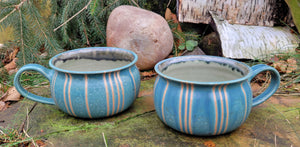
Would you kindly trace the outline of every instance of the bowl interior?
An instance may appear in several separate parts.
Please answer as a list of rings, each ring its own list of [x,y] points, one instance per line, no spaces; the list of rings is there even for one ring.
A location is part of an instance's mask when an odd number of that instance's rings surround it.
[[[135,63],[137,59],[137,55],[131,51],[117,48],[102,47],[96,48],[90,48],[78,49],[65,52],[64,52],[53,57],[50,61],[50,66],[56,70],[70,73],[75,72],[73,73],[80,72],[88,73],[91,72],[105,72],[119,70],[126,68],[131,65]]]
[[[166,78],[182,82],[197,83],[208,83],[227,82],[231,82],[241,80],[243,80],[249,76],[250,69],[249,66],[243,63],[233,60],[220,57],[208,56],[187,56],[183,57],[177,57],[164,60],[157,64],[155,68],[156,72],[160,75]]]

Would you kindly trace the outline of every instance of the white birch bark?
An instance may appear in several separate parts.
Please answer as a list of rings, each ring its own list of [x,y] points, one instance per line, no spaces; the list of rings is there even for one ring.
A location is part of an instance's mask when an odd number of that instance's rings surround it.
[[[279,22],[279,19],[292,26],[294,26],[291,13],[289,12],[289,8],[283,0],[177,0],[177,15],[180,22],[200,23],[209,24],[211,18],[208,11],[214,11],[220,16],[225,19],[230,23],[235,24],[253,25],[266,26],[273,26],[276,21]]]
[[[252,26],[232,24],[220,17],[214,12],[210,11],[211,15],[213,19],[213,23],[212,25],[215,29],[218,34],[220,38],[222,51],[224,57],[234,58],[239,59],[264,59],[269,58],[274,54],[290,52],[295,51],[295,49],[300,42],[298,37],[294,34],[292,34],[288,27],[276,27],[256,26]]]

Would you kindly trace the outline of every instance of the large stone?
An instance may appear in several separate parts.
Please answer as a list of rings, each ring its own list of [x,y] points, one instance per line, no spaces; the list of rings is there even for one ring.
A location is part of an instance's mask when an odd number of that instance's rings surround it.
[[[116,47],[122,48],[134,51],[138,56],[138,60],[136,64],[140,70],[147,70],[153,68],[156,63],[165,58],[169,55],[172,50],[173,44],[173,38],[171,30],[168,24],[165,19],[161,16],[157,14],[150,11],[135,7],[123,5],[118,7],[113,10],[108,19],[106,35],[107,35],[107,46]]]

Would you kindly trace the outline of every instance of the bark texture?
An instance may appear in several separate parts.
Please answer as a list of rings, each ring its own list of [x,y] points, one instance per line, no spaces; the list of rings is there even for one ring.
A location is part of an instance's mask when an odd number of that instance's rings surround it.
[[[241,59],[265,59],[270,57],[275,54],[280,53],[294,51],[298,44],[299,40],[295,34],[292,34],[288,27],[276,27],[256,26],[252,26],[232,24],[220,17],[215,13],[210,11],[211,15],[213,19],[213,23],[212,25],[215,30],[219,35],[221,43],[222,52],[223,56],[232,58]]]
[[[180,22],[203,23],[208,24],[211,20],[211,18],[208,11],[214,11],[220,16],[225,19],[230,23],[235,24],[251,25],[268,26],[273,26],[276,24],[281,24],[280,20],[284,21],[287,24],[294,26],[291,14],[287,5],[284,0],[177,0],[177,9],[178,17]]]

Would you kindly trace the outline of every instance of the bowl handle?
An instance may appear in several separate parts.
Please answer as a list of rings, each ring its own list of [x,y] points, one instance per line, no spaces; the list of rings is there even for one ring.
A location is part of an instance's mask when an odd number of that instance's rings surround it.
[[[256,106],[262,103],[272,96],[277,90],[279,88],[280,82],[280,75],[278,71],[274,68],[270,66],[263,64],[259,64],[251,67],[253,71],[251,76],[248,80],[249,82],[257,75],[262,72],[266,71],[270,71],[271,75],[271,81],[269,85],[265,91],[259,95],[253,98],[253,102],[252,106]]]
[[[14,84],[18,92],[25,97],[32,100],[43,103],[48,104],[52,104],[54,105],[55,103],[53,98],[48,98],[36,95],[35,94],[31,93],[23,88],[20,82],[20,76],[21,76],[23,72],[28,71],[36,71],[43,75],[45,77],[50,81],[51,81],[54,71],[46,68],[45,67],[38,64],[28,64],[26,65],[25,65],[19,69],[14,78]]]

